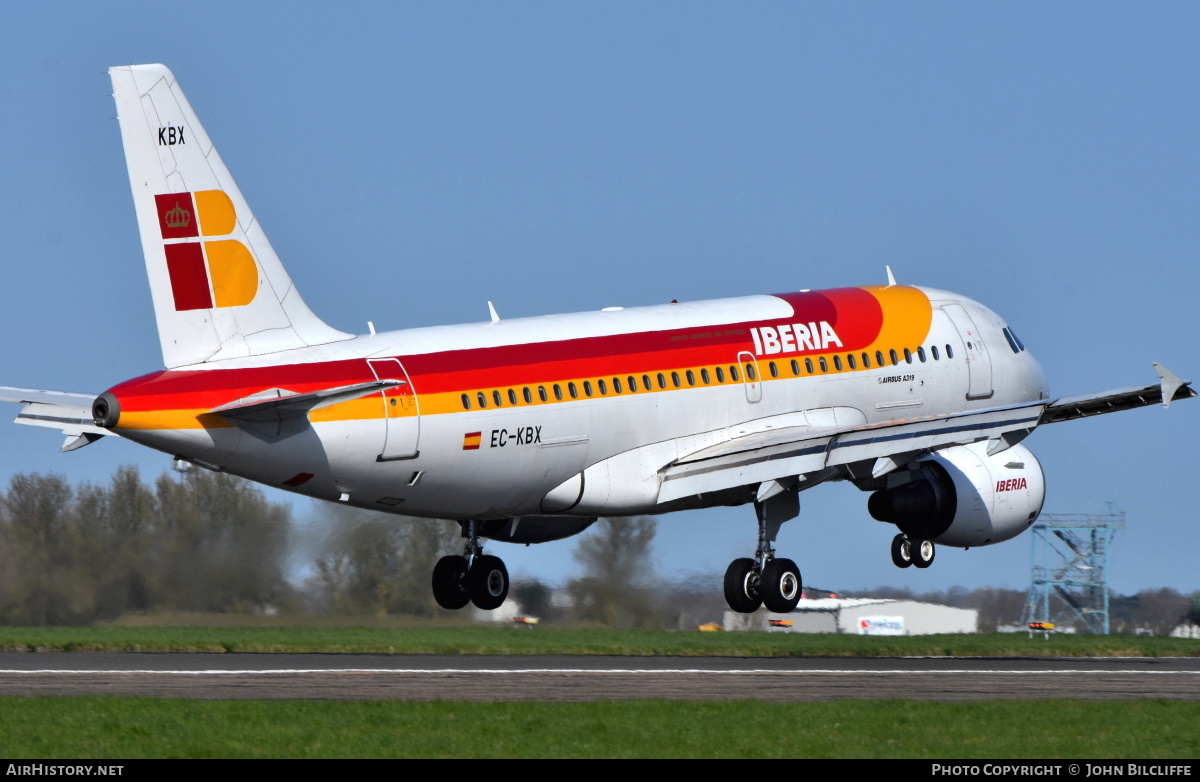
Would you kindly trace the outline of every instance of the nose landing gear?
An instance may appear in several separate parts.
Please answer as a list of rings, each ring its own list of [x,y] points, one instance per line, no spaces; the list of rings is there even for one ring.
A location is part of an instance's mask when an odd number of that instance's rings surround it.
[[[436,602],[444,608],[455,610],[465,607],[469,601],[482,610],[493,610],[502,605],[508,594],[510,583],[507,570],[501,558],[483,554],[475,520],[462,522],[466,542],[463,556],[451,555],[440,558],[433,570],[432,587]]]

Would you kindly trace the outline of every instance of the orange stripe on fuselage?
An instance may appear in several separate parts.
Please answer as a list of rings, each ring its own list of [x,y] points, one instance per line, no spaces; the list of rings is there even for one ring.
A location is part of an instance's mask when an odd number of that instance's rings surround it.
[[[795,310],[792,317],[694,328],[644,332],[484,348],[470,348],[398,357],[408,372],[423,416],[462,412],[461,394],[468,393],[475,409],[476,393],[500,390],[507,408],[507,389],[517,389],[518,405],[525,405],[521,389],[561,384],[565,398],[542,403],[535,394],[533,405],[575,402],[565,391],[567,382],[575,382],[581,391],[583,381],[622,379],[691,370],[697,375],[696,387],[706,387],[699,379],[700,369],[707,368],[716,387],[714,367],[725,367],[725,386],[732,382],[727,369],[737,365],[738,352],[756,352],[749,330],[778,323],[827,321],[835,329],[843,345],[771,355],[758,355],[761,381],[772,381],[765,364],[772,359],[787,367],[789,359],[918,347],[927,337],[933,310],[925,293],[902,285],[779,295]],[[365,357],[328,362],[224,370],[162,371],[131,380],[110,389],[121,402],[120,429],[189,429],[230,427],[229,423],[206,411],[275,387],[298,393],[375,380]],[[312,411],[310,418],[313,422],[384,418],[384,409],[378,394]],[[688,389],[685,382],[677,390],[669,381],[666,389],[638,390],[639,394]],[[796,377],[789,371],[782,371],[779,379]]]

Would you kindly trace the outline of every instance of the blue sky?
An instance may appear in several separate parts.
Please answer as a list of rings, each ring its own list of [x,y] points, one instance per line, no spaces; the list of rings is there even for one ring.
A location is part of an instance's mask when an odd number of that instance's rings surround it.
[[[163,62],[172,68],[311,308],[334,326],[355,332],[487,319],[487,299],[506,317],[882,282],[889,263],[901,282],[946,288],[981,300],[1008,319],[1044,366],[1056,396],[1153,382],[1152,359],[1200,381],[1196,335],[1200,240],[1200,7],[1194,4],[1060,3],[209,3],[202,5],[135,3],[6,4],[0,26],[0,218],[5,258],[0,297],[0,384],[93,392],[162,366],[106,68],[120,63]],[[1102,513],[1110,502],[1129,516],[1112,554],[1111,584],[1120,592],[1163,586],[1200,590],[1194,444],[1200,431],[1200,402],[1042,428],[1027,441],[1048,474],[1047,512]],[[1028,586],[1030,538],[967,552],[943,548],[930,571],[897,571],[888,558],[892,529],[869,519],[865,494],[838,483],[802,495],[802,517],[784,526],[779,545],[813,585],[852,592],[872,587]],[[716,573],[754,548],[753,512],[738,507],[660,517],[655,559],[661,574]],[[169,467],[167,457],[110,439],[64,456],[53,432],[1,425],[0,486],[18,471],[59,472],[74,480],[105,481],[118,464],[137,464],[148,478]],[[570,540],[528,548],[494,545],[515,574],[562,582],[574,573]]]

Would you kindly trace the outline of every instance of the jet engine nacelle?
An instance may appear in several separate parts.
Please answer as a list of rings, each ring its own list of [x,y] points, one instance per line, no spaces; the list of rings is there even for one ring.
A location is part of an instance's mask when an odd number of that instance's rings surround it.
[[[910,467],[907,477],[902,473],[889,476],[889,487],[872,493],[868,503],[868,510],[875,519],[895,524],[910,537],[963,548],[992,544],[1011,539],[1029,527],[1041,512],[1045,496],[1045,482],[1040,463],[1024,445],[1017,445],[991,456],[987,455],[987,441],[967,445],[951,447],[918,459]]]

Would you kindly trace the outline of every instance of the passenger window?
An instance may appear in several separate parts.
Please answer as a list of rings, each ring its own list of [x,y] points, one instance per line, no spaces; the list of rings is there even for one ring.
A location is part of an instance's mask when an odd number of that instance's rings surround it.
[[[756,380],[756,371],[754,365],[748,364],[745,368],[746,373],[748,380],[752,382]]]
[[[471,403],[468,394],[464,393],[461,396],[461,400],[464,410],[471,410]]]
[[[841,359],[839,355],[833,355],[833,362],[836,370],[841,372],[842,368],[842,363]]]
[[[778,370],[775,362],[771,361],[769,364],[769,369],[770,373],[773,378],[778,378]]]
[[[885,362],[884,357],[881,351],[876,351],[875,355],[876,361],[876,366],[881,367],[881,368],[885,366]]]
[[[502,398],[500,393],[497,389],[492,392],[493,401],[496,407],[502,407]]]
[[[797,376],[800,374],[799,365],[796,359],[792,359],[790,362],[790,366],[793,376]]]
[[[822,356],[818,360],[820,368],[822,373],[828,373],[828,364],[826,358]]]
[[[619,377],[614,377],[612,381],[613,385],[614,393],[621,394],[623,390],[621,381]]]
[[[925,363],[927,359],[923,346],[919,346],[917,350],[917,354],[919,359],[921,363]]]
[[[680,387],[680,378],[677,372],[673,371],[671,373],[672,385],[676,388]]]
[[[950,344],[945,345],[946,353],[948,359],[953,359],[954,355]]]
[[[693,371],[689,369],[686,371],[685,375],[689,386],[695,386],[695,376]]]
[[[707,368],[702,368],[700,373],[701,379],[704,384],[710,384],[710,376]]]
[[[733,382],[737,382],[739,379],[739,373],[737,367],[730,365],[730,377]]]
[[[603,396],[607,394],[607,385],[605,379],[598,379],[597,384],[599,393]],[[614,377],[614,381],[616,380]]]
[[[532,395],[529,387],[524,387],[522,391],[522,395],[524,400],[526,404],[532,403]]]
[[[515,389],[508,389],[507,394],[511,405],[516,405],[518,402],[517,395]]]
[[[578,397],[577,389],[574,382],[568,382],[568,391],[571,398],[574,399]]]
[[[718,366],[715,370],[717,382],[720,383],[725,383],[724,371],[722,367]]]
[[[870,368],[871,366],[870,355],[866,351],[861,354],[863,368]]]
[[[847,354],[847,361],[850,369],[857,369],[856,358],[854,354]]]
[[[892,366],[896,366],[898,363],[898,357],[896,352],[893,348],[889,350],[889,355],[891,362]]]
[[[563,395],[561,387],[558,383],[553,385],[553,390],[555,398],[560,401],[563,399]]]
[[[548,401],[548,397],[546,389],[544,386],[538,386],[538,394],[541,401],[544,402]]]
[[[487,407],[487,400],[485,394],[481,391],[477,393],[477,400],[480,408],[483,409]]]
[[[592,387],[590,381],[583,381],[583,389],[585,396],[590,397],[593,395],[592,391]]]
[[[804,361],[806,372],[810,375],[814,373],[814,366],[812,360],[806,357]]]
[[[657,373],[657,379],[658,385],[660,389],[665,389],[666,385],[665,376],[661,373]]]
[[[940,358],[938,347],[934,344],[931,348],[932,356],[935,361],[938,361]]]
[[[912,353],[908,348],[904,348],[903,351],[906,363],[911,364],[912,362]]]

